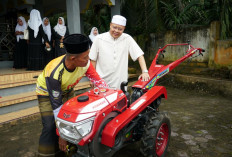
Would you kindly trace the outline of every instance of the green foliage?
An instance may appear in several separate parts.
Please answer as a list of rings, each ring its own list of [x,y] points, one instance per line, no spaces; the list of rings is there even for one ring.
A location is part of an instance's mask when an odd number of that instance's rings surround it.
[[[126,31],[130,33],[131,35],[148,34],[152,32],[156,32],[155,33],[163,31],[167,29],[171,29],[180,30],[187,27],[192,27],[205,25],[209,25],[213,21],[220,21],[221,25],[221,39],[226,39],[232,37],[232,4],[232,0],[170,0],[121,0],[122,13],[127,19],[127,27]]]
[[[99,5],[95,5],[84,13],[83,15],[84,27],[84,33],[87,35],[89,35],[92,28],[93,27],[97,27],[99,31],[99,33],[101,33],[105,32],[109,30],[109,25],[111,20],[111,16],[110,9],[107,5],[103,4],[97,4]]]
[[[227,39],[232,37],[232,0],[167,0],[121,0],[121,14],[127,18],[127,26],[125,32],[135,36],[142,34],[147,34],[161,32],[171,29],[180,30],[187,27],[193,27],[203,25],[209,25],[213,21],[220,21],[221,25],[221,39]],[[82,15],[84,24],[84,32],[87,36],[90,32],[92,27],[97,27],[100,33],[105,32],[109,30],[109,25],[111,20],[111,16],[110,7],[104,4],[99,4],[93,6]],[[60,13],[49,17],[52,27],[56,26],[58,17],[64,17],[66,22],[67,17],[67,13]],[[145,39],[149,40],[148,38]]]
[[[226,39],[228,37],[232,37],[232,22],[231,24],[232,18],[232,1],[230,0],[222,0],[220,13],[221,29],[221,37],[222,39]]]
[[[200,1],[196,0],[194,1],[186,2],[181,4],[182,8],[180,10],[174,1],[160,1],[161,5],[162,14],[164,18],[164,22],[166,25],[167,29],[181,29],[187,27],[191,27],[193,26],[206,24],[204,19],[206,18],[202,9],[200,8],[202,7]]]
[[[157,6],[158,2],[158,0],[122,0],[121,3],[122,7],[121,11],[123,16],[125,16],[127,19],[127,23],[126,32],[133,35],[145,34],[149,34],[149,33],[158,31],[162,31],[164,27],[159,27],[163,25],[163,21],[161,19],[159,11]]]
[[[206,21],[209,23],[212,21],[216,21],[214,20],[220,21],[221,25],[221,39],[226,39],[232,37],[232,23],[229,21],[232,21],[232,1],[230,0],[213,0],[215,1],[209,0],[205,0],[204,3],[204,8],[206,17],[205,20]]]

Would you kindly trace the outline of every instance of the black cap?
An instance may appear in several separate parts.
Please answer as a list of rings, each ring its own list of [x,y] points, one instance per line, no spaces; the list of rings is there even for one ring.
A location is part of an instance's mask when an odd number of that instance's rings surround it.
[[[81,34],[71,34],[64,38],[63,42],[66,50],[67,50],[68,53],[73,54],[78,54],[82,53],[86,51],[90,48],[89,43],[89,39],[85,36]]]
[[[78,102],[85,102],[89,100],[89,97],[86,95],[82,95],[84,96],[80,96],[77,98]]]

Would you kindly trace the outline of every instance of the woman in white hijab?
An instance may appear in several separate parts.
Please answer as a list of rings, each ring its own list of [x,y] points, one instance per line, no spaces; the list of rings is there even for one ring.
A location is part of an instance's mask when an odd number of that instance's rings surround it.
[[[45,33],[47,36],[49,44],[50,45],[52,46],[53,45],[53,41],[52,36],[51,27],[49,19],[46,17],[43,18],[43,24],[42,22],[43,29]],[[50,47],[48,48],[46,48],[44,49],[45,53],[44,51],[45,57],[45,64],[46,64],[51,61],[54,57],[54,52],[52,48]],[[43,46],[46,47],[46,45]],[[44,39],[43,42],[44,44]]]
[[[42,21],[41,18],[40,13],[38,10],[34,9],[30,12],[30,18],[28,22],[29,39],[28,50],[28,70],[41,70],[44,68],[45,64],[44,48],[42,43],[42,39],[43,39],[46,46],[46,47],[50,47],[47,36],[44,32],[42,25]]]
[[[13,68],[17,69],[20,68],[26,68],[27,64],[27,42],[28,41],[24,40],[24,31],[27,27],[27,24],[24,17],[20,16],[17,20],[17,24],[15,29],[16,41],[14,56],[14,63]]]
[[[55,57],[58,57],[62,55],[66,54],[66,51],[64,47],[63,42],[64,37],[65,37],[70,34],[69,33],[68,29],[65,25],[65,22],[63,17],[59,17],[58,19],[58,23],[57,24],[54,28],[54,32],[53,35],[54,33],[55,45]]]
[[[94,26],[91,30],[89,37],[89,38],[91,42],[90,44],[91,46],[94,41],[96,37],[99,33],[97,28],[95,27]]]

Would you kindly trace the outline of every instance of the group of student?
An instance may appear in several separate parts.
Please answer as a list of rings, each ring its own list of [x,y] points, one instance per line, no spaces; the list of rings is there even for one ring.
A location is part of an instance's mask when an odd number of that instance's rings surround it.
[[[42,21],[40,13],[37,9],[33,9],[30,13],[30,18],[27,23],[24,17],[20,16],[17,20],[17,24],[15,30],[16,39],[16,43],[14,55],[14,63],[13,68],[17,69],[24,68],[28,70],[43,70],[47,63],[53,59],[66,54],[66,50],[63,44],[63,40],[68,34],[69,36],[69,31],[67,26],[65,26],[65,22],[63,17],[59,17],[56,26],[52,28],[48,17],[44,17]],[[98,36],[98,31],[96,27],[93,27],[89,36],[92,42],[97,34]],[[26,29],[28,32],[28,37],[26,40],[24,34]]]

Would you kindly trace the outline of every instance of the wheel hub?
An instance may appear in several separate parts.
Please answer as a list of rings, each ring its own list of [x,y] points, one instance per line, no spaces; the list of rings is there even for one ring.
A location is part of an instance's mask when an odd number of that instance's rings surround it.
[[[160,156],[163,154],[167,145],[168,140],[169,136],[169,129],[167,124],[165,123],[163,123],[160,127],[157,134],[156,141],[156,146],[155,150],[157,155]]]

